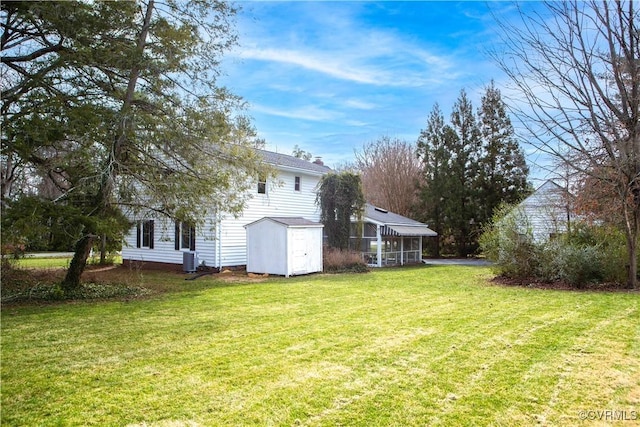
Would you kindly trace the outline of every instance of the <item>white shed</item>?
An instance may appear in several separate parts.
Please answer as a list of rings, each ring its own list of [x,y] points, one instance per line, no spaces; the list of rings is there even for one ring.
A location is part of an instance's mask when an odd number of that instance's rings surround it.
[[[322,245],[323,239],[323,225],[300,217],[265,217],[252,223],[245,225],[247,237],[247,273],[266,273],[286,276],[306,274],[323,271]]]

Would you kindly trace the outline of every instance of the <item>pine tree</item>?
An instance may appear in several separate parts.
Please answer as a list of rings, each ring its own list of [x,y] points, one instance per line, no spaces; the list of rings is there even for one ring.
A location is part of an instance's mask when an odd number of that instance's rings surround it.
[[[50,176],[61,193],[55,203],[79,208],[77,223],[81,230],[75,254],[62,285],[66,292],[78,287],[93,239],[113,230],[123,208],[138,217],[150,212],[201,225],[216,212],[238,213],[243,209],[245,191],[252,178],[267,173],[257,154],[251,149],[255,131],[241,111],[242,100],[217,85],[218,65],[222,54],[236,42],[232,19],[237,9],[229,3],[192,0],[181,2],[159,2],[144,0],[137,2],[5,2],[1,3],[2,53],[1,73],[4,81],[1,111],[4,126],[2,140],[2,198],[10,197],[20,168],[29,182],[38,176]],[[120,234],[129,225],[118,221]]]
[[[527,178],[529,171],[524,154],[514,135],[514,130],[506,111],[506,106],[502,99],[501,94],[492,81],[482,98],[482,104],[478,111],[482,141],[482,155],[479,166],[481,185],[481,202],[478,212],[478,221],[483,224],[488,223],[491,219],[496,208],[502,203],[515,204],[526,195],[528,188]]]
[[[453,130],[444,123],[444,118],[437,102],[429,115],[426,128],[422,130],[417,141],[417,153],[423,164],[423,177],[419,195],[420,199],[417,209],[421,220],[427,223],[432,229],[438,233],[432,252],[435,257],[440,256],[440,236],[445,234],[445,212],[448,201],[449,167],[451,157],[448,148],[453,142],[448,140],[456,136]]]
[[[452,176],[449,196],[452,200],[448,207],[446,214],[453,233],[455,244],[455,250],[458,256],[465,257],[477,249],[477,240],[479,225],[477,218],[479,204],[481,203],[479,191],[479,166],[481,151],[481,135],[471,102],[463,88],[454,106],[451,116],[451,125],[457,136],[453,145],[449,147],[452,156],[451,169]]]
[[[422,130],[418,142],[418,153],[423,163],[424,183],[420,190],[420,203],[421,219],[429,224],[439,235],[439,244],[434,253],[437,257],[441,250],[453,251],[459,256],[465,257],[477,251],[479,237],[483,224],[490,219],[494,209],[504,202],[513,203],[518,201],[528,190],[526,179],[528,172],[523,153],[518,145],[500,93],[492,84],[483,99],[477,118],[466,92],[462,90],[452,110],[450,124],[445,124],[442,113],[436,103],[428,120],[426,129]]]

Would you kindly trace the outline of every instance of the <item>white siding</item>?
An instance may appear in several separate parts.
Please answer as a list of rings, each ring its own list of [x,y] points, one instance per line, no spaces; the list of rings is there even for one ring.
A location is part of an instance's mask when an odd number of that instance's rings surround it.
[[[225,266],[246,265],[246,231],[244,226],[267,216],[295,216],[318,222],[320,212],[315,202],[317,186],[320,177],[303,172],[288,171],[281,171],[276,179],[267,183],[267,194],[257,194],[257,182],[251,191],[251,197],[239,219],[230,215],[222,216],[219,234],[214,230],[197,230],[196,251],[200,261],[204,261],[207,266]],[[136,230],[135,225],[125,240],[123,251],[123,259],[139,261],[148,261],[179,264],[183,262],[182,250],[175,250],[174,227],[173,221],[155,219],[154,249],[136,248]],[[301,177],[301,191],[295,191],[295,176]],[[220,256],[215,255],[220,247]],[[209,222],[214,223],[213,218]]]
[[[236,219],[229,216],[223,218],[221,228],[222,232],[221,241],[222,266],[246,265],[246,231],[244,226],[267,216],[299,216],[318,223],[320,214],[318,207],[315,203],[317,186],[319,177],[286,171],[280,174],[276,180],[268,183],[267,194],[257,194],[257,184],[253,196],[249,201],[241,217]],[[294,176],[301,176],[301,191],[294,191]]]
[[[266,273],[278,275],[288,275],[287,262],[287,226],[267,220],[264,220],[253,224],[246,229],[247,239],[247,272],[260,273]]]
[[[183,252],[189,251],[189,249],[175,249],[175,222],[166,218],[155,219],[154,232],[154,248],[136,248],[136,227],[135,225],[125,239],[125,243],[123,246],[123,258],[134,261],[145,262],[158,262],[176,264],[182,264],[183,260]],[[216,245],[214,231],[210,230],[197,230],[196,244],[195,251],[198,257],[198,264],[204,264],[208,266],[215,266],[215,253]]]
[[[549,239],[551,235],[567,232],[567,224],[570,219],[569,214],[569,202],[567,192],[551,181],[547,181],[530,196],[520,203],[518,208],[525,218],[532,233],[534,240],[541,241]]]
[[[323,229],[321,225],[288,225],[276,220],[269,218],[259,220],[246,227],[247,241],[247,272],[276,274],[287,276],[305,274],[322,271],[323,266],[322,259],[322,239]]]

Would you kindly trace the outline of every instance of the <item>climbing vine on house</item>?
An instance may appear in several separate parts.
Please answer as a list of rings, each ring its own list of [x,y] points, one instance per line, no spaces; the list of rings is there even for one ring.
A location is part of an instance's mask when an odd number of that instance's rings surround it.
[[[361,223],[364,210],[365,200],[362,188],[361,175],[346,171],[338,173],[329,173],[321,179],[316,201],[320,208],[321,222],[323,223],[329,246],[342,249],[349,249],[351,218],[355,217]]]

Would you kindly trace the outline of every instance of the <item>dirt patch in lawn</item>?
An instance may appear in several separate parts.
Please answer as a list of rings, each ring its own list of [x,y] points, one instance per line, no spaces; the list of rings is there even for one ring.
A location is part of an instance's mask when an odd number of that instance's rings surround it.
[[[2,304],[23,304],[66,301],[81,299],[127,299],[145,297],[150,295],[199,289],[224,284],[260,283],[269,280],[269,275],[248,274],[243,270],[232,271],[230,270],[220,273],[213,271],[203,271],[191,274],[175,271],[149,270],[118,266],[88,265],[82,276],[82,285],[78,296],[63,296],[59,287],[67,269],[61,268],[4,268],[2,272]]]

